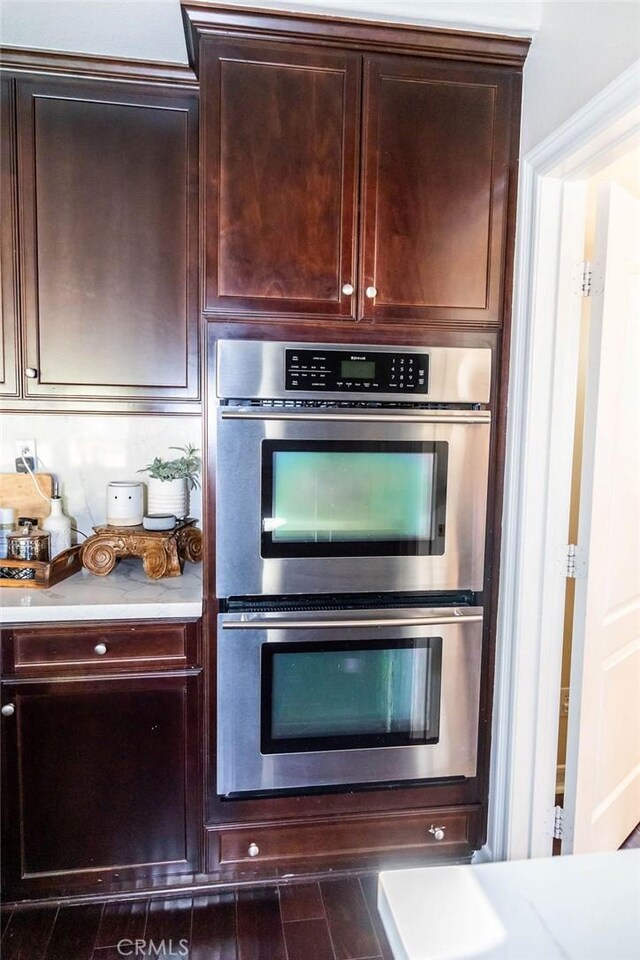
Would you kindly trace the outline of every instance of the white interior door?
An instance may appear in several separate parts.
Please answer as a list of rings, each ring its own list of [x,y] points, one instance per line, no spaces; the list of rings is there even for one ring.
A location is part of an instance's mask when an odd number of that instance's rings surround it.
[[[596,278],[592,302],[578,542],[581,556],[586,560],[586,575],[576,581],[565,796],[568,837],[563,842],[562,853],[612,850],[618,848],[640,819],[640,201],[615,184],[605,183],[599,188],[594,271]]]

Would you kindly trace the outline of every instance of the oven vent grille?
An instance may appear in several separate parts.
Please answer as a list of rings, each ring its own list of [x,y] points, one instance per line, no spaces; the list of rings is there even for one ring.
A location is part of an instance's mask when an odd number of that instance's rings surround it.
[[[392,409],[445,410],[454,408],[458,410],[478,410],[483,409],[483,404],[458,403],[454,404],[438,403],[362,401],[302,400],[262,399],[249,399],[236,398],[228,400],[222,400],[220,405],[260,408],[273,408],[352,409],[356,408],[375,409]]]
[[[478,606],[478,595],[470,591],[458,591],[426,594],[419,593],[320,595],[262,597],[258,596],[238,597],[231,597],[220,603],[220,612],[277,612],[388,609],[410,607],[443,607]]]

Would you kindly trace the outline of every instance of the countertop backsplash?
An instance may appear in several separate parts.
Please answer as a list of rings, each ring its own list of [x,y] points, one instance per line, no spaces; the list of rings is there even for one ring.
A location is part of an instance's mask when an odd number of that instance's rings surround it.
[[[93,532],[92,526],[106,522],[106,484],[112,480],[138,480],[145,483],[149,475],[136,473],[157,456],[170,458],[175,454],[168,448],[192,443],[202,451],[202,425],[200,417],[121,415],[77,415],[5,414],[2,418],[0,452],[0,472],[13,472],[15,468],[14,439],[35,439],[38,459],[37,471],[52,473],[59,483],[65,511],[79,530],[88,535]],[[190,494],[190,515],[202,520],[202,494],[200,488]]]

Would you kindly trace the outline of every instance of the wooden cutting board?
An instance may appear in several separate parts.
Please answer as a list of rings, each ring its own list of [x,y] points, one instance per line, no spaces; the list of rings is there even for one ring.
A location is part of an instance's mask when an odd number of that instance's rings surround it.
[[[36,518],[40,521],[50,514],[50,506],[36,491],[34,483],[29,474],[7,473],[9,474],[0,474],[0,507],[12,507],[15,511],[15,520],[22,516]],[[36,473],[35,477],[41,491],[47,498],[51,497],[53,489],[53,476],[46,473]]]

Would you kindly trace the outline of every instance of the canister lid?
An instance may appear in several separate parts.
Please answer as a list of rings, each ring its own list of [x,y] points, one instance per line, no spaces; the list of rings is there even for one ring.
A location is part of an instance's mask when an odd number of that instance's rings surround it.
[[[7,534],[8,538],[18,539],[19,538],[48,538],[50,534],[42,530],[37,526],[38,522],[38,518],[18,517],[18,529]]]

